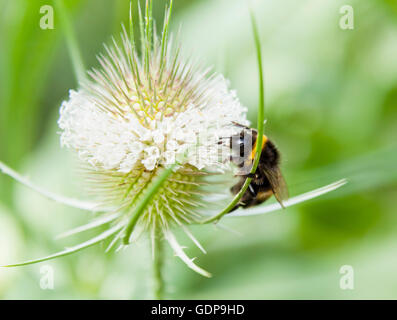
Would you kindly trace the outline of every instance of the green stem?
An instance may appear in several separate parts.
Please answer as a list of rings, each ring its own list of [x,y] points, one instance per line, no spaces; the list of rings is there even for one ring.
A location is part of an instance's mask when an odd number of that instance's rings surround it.
[[[65,34],[67,46],[71,59],[76,78],[77,81],[80,82],[86,79],[85,69],[82,57],[79,48],[75,33],[72,26],[70,22],[70,18],[66,8],[62,0],[54,0],[54,3],[59,14],[62,28]]]
[[[255,18],[253,14],[252,10],[250,10],[251,21],[252,25],[254,39],[256,48],[258,68],[259,78],[259,94],[258,115],[257,120],[258,118],[257,127],[258,135],[256,143],[257,146],[261,146],[263,141],[264,121],[264,112],[265,108],[264,93],[264,80],[262,62],[261,47],[259,35]],[[204,224],[213,222],[217,221],[222,218],[225,214],[229,213],[239,202],[242,197],[248,188],[251,182],[252,178],[247,178],[244,184],[237,195],[234,198],[222,211],[214,216],[204,220],[200,223]],[[262,150],[262,148],[257,148],[255,157],[253,165],[250,172],[251,174],[255,173],[258,165]]]
[[[153,293],[154,299],[161,300],[163,299],[164,284],[164,280],[162,275],[163,259],[164,259],[163,254],[163,244],[161,240],[160,235],[158,232],[156,232],[153,246],[154,244],[153,271]]]
[[[237,195],[234,198],[222,211],[214,216],[211,217],[202,221],[201,220],[201,224],[205,224],[218,221],[220,219],[226,214],[230,212],[238,203],[246,191],[248,187],[251,182],[252,178],[247,178],[244,184]]]

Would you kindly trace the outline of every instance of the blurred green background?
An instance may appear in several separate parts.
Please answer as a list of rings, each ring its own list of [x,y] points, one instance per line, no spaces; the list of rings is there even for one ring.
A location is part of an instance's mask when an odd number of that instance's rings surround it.
[[[166,298],[205,299],[352,299],[363,298],[386,299],[397,298],[397,164],[397,2],[393,0],[328,0],[324,1],[263,0],[252,1],[261,34],[266,78],[266,132],[276,142],[283,154],[283,168],[292,196],[345,177],[350,181],[347,186],[322,198],[275,213],[262,216],[224,219],[224,224],[240,235],[211,226],[192,227],[193,232],[209,252],[204,256],[186,237],[178,237],[190,256],[198,256],[196,262],[215,275],[209,280],[191,271],[168,250],[165,272],[168,291]],[[59,106],[76,83],[56,10],[54,30],[40,30],[40,6],[51,4],[50,0],[0,0],[0,159],[42,186],[65,195],[84,198],[76,161],[69,151],[60,149],[57,122]],[[143,238],[139,243],[120,252],[105,254],[102,246],[92,247],[74,255],[36,265],[11,269],[0,269],[0,297],[4,299],[151,299],[150,278],[151,261],[148,242]],[[243,104],[249,107],[249,117],[254,123],[258,88],[256,60],[246,0],[176,0],[171,27],[176,31],[180,25],[184,51],[200,58],[230,79]],[[0,176],[0,265],[47,255],[88,238],[89,234],[66,240],[55,240],[56,234],[89,221],[92,215],[51,202],[4,176]],[[97,65],[95,55],[103,50],[102,43],[109,43],[111,35],[120,33],[120,23],[128,21],[129,0],[97,0],[75,1],[66,0],[87,69]],[[354,30],[342,30],[339,26],[340,8],[347,4],[354,8]],[[354,290],[342,290],[339,285],[342,265],[351,265],[354,270]],[[40,269],[45,264],[54,269],[54,290],[40,289]],[[160,26],[163,17],[164,1],[155,0],[155,16]]]

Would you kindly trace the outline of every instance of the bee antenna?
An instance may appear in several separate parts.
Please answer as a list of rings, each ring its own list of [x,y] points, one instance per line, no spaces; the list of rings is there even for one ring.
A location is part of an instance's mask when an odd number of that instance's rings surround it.
[[[246,126],[233,121],[231,122],[236,126],[248,129],[250,128]]]

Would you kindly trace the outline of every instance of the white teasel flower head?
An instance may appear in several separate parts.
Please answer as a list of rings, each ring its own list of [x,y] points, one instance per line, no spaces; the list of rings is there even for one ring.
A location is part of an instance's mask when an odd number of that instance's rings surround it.
[[[166,13],[161,40],[157,36],[150,17],[147,13],[144,21],[141,17],[141,55],[138,54],[134,39],[132,18],[130,34],[123,28],[120,44],[114,38],[112,46],[105,46],[106,54],[97,56],[101,67],[88,72],[90,79],[83,82],[79,91],[70,90],[69,99],[63,102],[60,111],[61,144],[76,151],[79,157],[93,173],[94,187],[106,204],[116,205],[120,214],[114,223],[120,225],[118,237],[122,237],[132,209],[154,180],[168,166],[178,161],[178,167],[148,204],[138,223],[142,230],[149,230],[153,238],[162,235],[168,240],[177,254],[184,259],[183,251],[176,244],[176,240],[169,231],[172,225],[178,225],[188,232],[184,225],[197,222],[201,217],[196,208],[204,204],[201,188],[207,174],[221,173],[230,168],[229,156],[220,156],[229,154],[229,146],[219,143],[221,137],[229,137],[241,131],[233,123],[248,124],[245,116],[247,109],[240,104],[235,92],[229,89],[228,81],[221,75],[212,73],[182,58],[180,50],[168,40],[168,27],[171,10]],[[192,261],[183,260],[194,269],[196,268]]]

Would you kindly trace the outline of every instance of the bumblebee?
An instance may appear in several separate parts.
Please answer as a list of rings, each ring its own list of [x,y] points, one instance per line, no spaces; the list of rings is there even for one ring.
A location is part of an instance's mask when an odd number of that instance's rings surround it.
[[[268,199],[273,195],[283,208],[283,200],[288,199],[288,193],[286,184],[279,167],[280,163],[280,154],[273,142],[264,135],[262,141],[262,150],[257,169],[253,174],[250,173],[254,160],[258,146],[257,141],[258,132],[254,129],[235,123],[234,125],[241,127],[242,131],[237,135],[230,137],[230,146],[233,151],[237,151],[238,155],[232,155],[231,159],[241,170],[236,174],[241,177],[238,183],[231,188],[232,194],[237,194],[241,189],[247,177],[252,178],[251,182],[247,190],[242,197],[239,204],[234,207],[231,211],[233,211],[240,207],[248,207],[257,205],[262,203]]]

